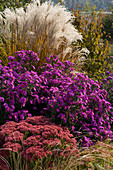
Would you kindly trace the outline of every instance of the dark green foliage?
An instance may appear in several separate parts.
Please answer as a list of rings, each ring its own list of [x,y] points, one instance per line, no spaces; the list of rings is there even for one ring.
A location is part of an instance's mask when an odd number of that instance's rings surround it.
[[[112,14],[108,14],[106,15],[102,18],[102,22],[103,26],[102,31],[104,33],[106,33],[106,35],[104,34],[103,35],[103,39],[107,38],[107,39],[111,41],[113,41],[113,12]],[[106,36],[107,35],[107,37]]]

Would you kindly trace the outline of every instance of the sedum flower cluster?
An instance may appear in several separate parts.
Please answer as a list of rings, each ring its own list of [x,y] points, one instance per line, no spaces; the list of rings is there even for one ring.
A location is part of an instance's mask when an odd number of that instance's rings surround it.
[[[49,119],[43,116],[35,116],[33,117],[29,117],[25,120],[22,120],[18,123],[13,121],[7,122],[3,125],[0,126],[0,137],[1,141],[0,146],[5,149],[7,149],[6,154],[1,149],[0,154],[1,155],[5,156],[5,159],[9,157],[10,151],[8,154],[8,150],[18,153],[20,153],[23,158],[29,162],[33,161],[37,161],[39,159],[46,158],[51,155],[51,161],[53,157],[54,158],[58,157],[59,155],[66,158],[70,154],[77,156],[78,152],[77,146],[76,144],[76,140],[72,134],[71,135],[67,127],[62,127],[61,125],[57,125],[53,123],[51,123]]]
[[[41,115],[46,116],[57,124],[61,124],[68,127],[70,131],[77,139],[80,145],[89,147],[90,145],[94,143],[98,140],[102,140],[109,137],[112,137],[112,133],[111,128],[113,120],[113,115],[111,103],[107,99],[107,91],[101,88],[101,83],[100,83],[89,78],[84,73],[77,73],[75,77],[72,72],[73,70],[73,65],[70,61],[60,62],[57,56],[52,56],[49,58],[46,57],[46,63],[44,63],[42,67],[38,67],[41,73],[39,74],[35,67],[32,63],[38,64],[39,59],[37,54],[31,51],[25,51],[24,50],[16,52],[16,58],[18,61],[15,60],[15,57],[11,56],[8,58],[10,61],[7,66],[0,65],[0,84],[0,99],[1,121],[3,124],[3,120],[13,120],[18,121],[26,118],[27,117]]]

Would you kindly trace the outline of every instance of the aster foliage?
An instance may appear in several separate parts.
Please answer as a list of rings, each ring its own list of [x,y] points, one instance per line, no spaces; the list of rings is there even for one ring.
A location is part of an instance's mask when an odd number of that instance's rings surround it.
[[[108,97],[107,95],[108,100],[112,105],[113,107],[113,72],[107,71],[103,74],[103,78],[101,84],[102,88],[104,88],[108,93]]]
[[[71,135],[68,129],[68,128],[57,125],[53,123],[51,123],[49,119],[43,116],[37,116],[29,118],[25,120],[23,120],[18,123],[12,121],[0,126],[0,136],[1,140],[0,145],[3,149],[7,149],[4,153],[2,149],[0,152],[0,155],[4,156],[7,160],[9,158],[9,154],[10,154],[9,150],[13,152],[20,153],[23,159],[24,159],[31,163],[34,161],[34,164],[40,160],[43,159],[43,164],[45,160],[46,162],[47,160],[46,159],[51,156],[51,162],[55,158],[60,156],[64,158],[68,157],[70,153],[71,154],[77,156],[78,151],[77,148],[76,141],[72,134]]]
[[[16,57],[19,61],[15,61],[15,57],[9,55],[9,61],[8,66],[4,66],[0,65],[0,69],[1,75],[0,79],[1,83],[0,89],[1,93],[0,101],[1,113],[1,123],[6,123],[2,121],[13,120],[18,121],[32,115],[33,116],[41,115],[45,115],[57,124],[62,124],[63,126],[67,126],[77,139],[80,145],[89,146],[94,143],[98,140],[102,140],[105,138],[111,137],[112,135],[111,127],[113,119],[113,115],[112,108],[111,104],[107,100],[107,91],[101,87],[100,83],[89,78],[83,73],[78,73],[75,77],[72,72],[73,70],[73,64],[68,61],[63,62],[65,63],[60,62],[57,56],[52,56],[49,58],[46,57],[47,64],[46,62],[41,68],[39,65],[38,69],[42,71],[39,75],[38,72],[32,64],[33,63],[38,64],[39,60],[38,55],[31,51],[24,51],[16,52]]]

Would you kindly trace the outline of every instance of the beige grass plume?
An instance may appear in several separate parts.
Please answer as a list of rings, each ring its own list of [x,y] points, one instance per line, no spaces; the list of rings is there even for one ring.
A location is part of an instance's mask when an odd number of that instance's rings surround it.
[[[48,1],[45,2],[40,5],[40,0],[36,0],[31,3],[26,5],[26,7],[16,8],[15,10],[6,8],[4,12],[3,11],[4,17],[4,23],[5,23],[2,27],[1,31],[4,38],[5,37],[11,44],[11,48],[12,53],[16,51],[24,49],[25,50],[32,50],[36,52],[40,55],[40,59],[44,58],[45,56],[49,56],[53,54],[58,56],[61,60],[76,58],[76,56],[72,54],[73,49],[72,44],[72,42],[77,42],[78,40],[82,41],[82,36],[74,27],[71,23],[74,17],[73,14],[66,9],[65,6],[61,6],[58,2],[56,5],[52,3],[54,2]],[[0,15],[0,19],[2,22],[2,15]],[[80,54],[80,51],[77,53]]]

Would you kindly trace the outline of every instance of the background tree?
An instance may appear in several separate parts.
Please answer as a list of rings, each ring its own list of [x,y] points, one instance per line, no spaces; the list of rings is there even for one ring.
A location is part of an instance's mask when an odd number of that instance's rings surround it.
[[[86,5],[87,2],[89,5],[89,6],[93,6],[96,5],[98,11],[100,9],[110,10],[109,4],[110,6],[111,4],[111,0],[63,0],[64,5],[69,9],[71,8],[75,8],[76,5],[82,6],[82,7]],[[56,3],[58,3],[58,0],[51,0],[54,1]]]
[[[27,3],[30,3],[32,1],[30,0],[7,0],[9,1],[5,0],[1,0],[0,3],[0,11],[3,11],[6,7],[11,8],[15,8],[23,6]]]

